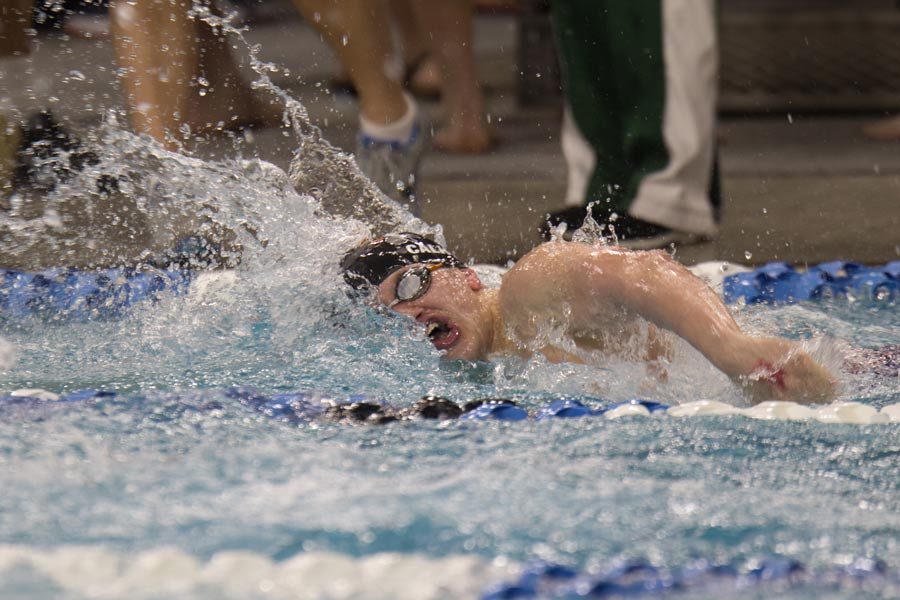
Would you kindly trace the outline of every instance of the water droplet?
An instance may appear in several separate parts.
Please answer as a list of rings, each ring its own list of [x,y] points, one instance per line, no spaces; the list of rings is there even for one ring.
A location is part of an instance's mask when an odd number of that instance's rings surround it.
[[[748,260],[752,259],[753,254],[749,251],[745,251],[744,254],[746,260]]]
[[[762,208],[762,212],[763,214],[767,214],[767,208],[763,207],[765,208]]]
[[[85,81],[86,79],[85,75],[81,72],[77,70],[73,70],[69,72],[69,74],[70,78],[74,80],[81,81]]]
[[[197,83],[201,86],[205,86],[203,87],[209,86],[209,81],[203,77],[197,77]]]
[[[347,46],[349,42],[349,36],[345,34],[346,35],[342,35],[341,40],[343,46]]]
[[[787,115],[787,119],[790,124],[794,123],[793,122],[793,118],[791,114],[792,113],[788,113]]]

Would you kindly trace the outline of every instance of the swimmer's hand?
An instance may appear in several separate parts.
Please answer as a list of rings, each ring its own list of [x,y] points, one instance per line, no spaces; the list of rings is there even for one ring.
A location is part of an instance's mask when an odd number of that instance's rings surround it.
[[[748,347],[751,351],[745,358],[738,374],[733,377],[753,402],[760,402],[770,400],[778,400],[791,401],[805,404],[826,403],[832,400],[836,393],[837,381],[833,375],[798,346],[787,341],[769,338],[749,338]]]

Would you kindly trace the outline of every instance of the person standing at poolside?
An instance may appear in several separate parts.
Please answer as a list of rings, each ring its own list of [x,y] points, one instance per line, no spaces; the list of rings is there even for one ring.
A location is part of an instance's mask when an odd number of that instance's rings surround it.
[[[484,288],[477,274],[435,242],[414,234],[402,233],[367,241],[344,256],[341,266],[346,280],[355,288],[373,288],[379,302],[422,325],[434,346],[451,359],[482,360],[498,354],[542,355],[552,362],[600,363],[608,356],[647,362],[654,373],[663,374],[673,351],[672,333],[684,339],[755,400],[778,399],[806,402],[825,401],[834,395],[836,379],[795,343],[777,338],[745,335],[720,299],[710,288],[664,252],[630,251],[620,247],[566,242],[548,242],[527,253],[506,274],[499,289]]]
[[[553,0],[551,5],[562,66],[566,105],[561,140],[569,171],[566,208],[551,213],[542,230],[548,240],[550,227],[565,225],[568,231],[580,228],[591,205],[591,216],[599,223],[612,225],[621,243],[633,248],[647,249],[708,239],[717,235],[719,195],[715,155],[715,130],[718,58],[714,0],[634,0],[630,2],[597,2],[593,0]]]

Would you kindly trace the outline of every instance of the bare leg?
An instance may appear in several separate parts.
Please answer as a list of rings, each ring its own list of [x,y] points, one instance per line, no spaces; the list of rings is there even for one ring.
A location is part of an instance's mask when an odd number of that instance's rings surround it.
[[[32,0],[13,0],[8,5],[0,6],[0,198],[7,192],[11,184],[20,140],[20,131],[18,120],[20,107],[14,106],[11,96],[11,85],[22,85],[22,81],[15,81],[10,66],[12,61],[21,61],[23,57],[29,53],[29,41],[25,33],[26,29],[31,26],[31,12]]]
[[[391,15],[399,33],[403,47],[406,80],[405,85],[414,93],[427,96],[439,96],[442,88],[440,66],[431,52],[430,44],[418,19],[412,0],[390,0]]]
[[[418,17],[429,31],[433,42],[433,50],[441,66],[443,81],[447,83],[444,87],[442,97],[447,124],[434,134],[433,145],[437,148],[451,152],[474,153],[487,151],[493,144],[493,138],[485,117],[486,113],[484,96],[477,77],[472,46],[472,5],[470,0],[448,0],[433,3],[426,0],[415,0]]]
[[[317,28],[337,54],[358,92],[361,116],[371,122],[383,125],[402,119],[407,108],[401,83],[388,76],[387,68],[391,55],[391,37],[386,33],[389,29],[387,6],[385,0],[294,0],[295,4],[309,23]]]
[[[135,3],[117,2],[111,6],[111,28],[119,66],[125,69],[123,82],[130,109],[131,125],[136,132],[149,134],[170,148],[178,147],[177,139],[185,136],[186,131],[201,132],[231,128],[278,119],[279,111],[271,103],[259,101],[243,82],[222,38],[214,33],[209,26],[189,17],[191,0],[144,0]],[[209,84],[201,85],[201,78]]]
[[[131,125],[136,132],[148,134],[169,147],[176,145],[172,136],[176,136],[182,123],[186,120],[191,93],[190,85],[199,65],[199,57],[194,39],[196,31],[196,24],[188,18],[189,0],[146,0],[140,3],[117,2],[111,6],[111,28],[119,66],[124,69],[123,83],[129,106]]]
[[[33,4],[33,0],[6,0],[0,8],[0,56],[25,55],[29,54],[29,41],[25,32],[27,28],[31,27],[31,8]]]
[[[391,25],[395,26],[400,35],[402,48],[393,48],[392,43],[387,62],[390,66],[388,76],[400,82],[413,93],[429,96],[439,96],[441,91],[440,71],[436,61],[430,53],[430,44],[424,37],[413,9],[410,0],[388,0]],[[332,80],[333,84],[341,88],[349,88],[355,91],[352,78],[348,74],[346,67],[342,65],[340,71]],[[303,0],[299,1],[304,6],[311,4]]]

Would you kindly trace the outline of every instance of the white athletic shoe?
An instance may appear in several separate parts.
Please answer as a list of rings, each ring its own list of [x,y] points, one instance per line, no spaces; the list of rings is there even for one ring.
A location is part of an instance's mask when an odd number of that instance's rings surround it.
[[[356,161],[361,171],[386,194],[393,199],[409,207],[414,215],[419,216],[419,207],[415,195],[416,178],[420,161],[425,149],[425,137],[421,118],[417,118],[409,139],[405,141],[376,139],[361,132],[357,135]]]

